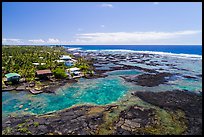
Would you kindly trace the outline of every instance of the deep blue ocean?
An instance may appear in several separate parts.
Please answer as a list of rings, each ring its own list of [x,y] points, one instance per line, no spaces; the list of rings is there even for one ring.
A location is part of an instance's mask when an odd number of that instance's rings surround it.
[[[64,47],[77,48],[81,48],[81,50],[121,50],[128,50],[143,51],[147,51],[164,52],[180,54],[193,54],[202,55],[202,45],[64,45]]]

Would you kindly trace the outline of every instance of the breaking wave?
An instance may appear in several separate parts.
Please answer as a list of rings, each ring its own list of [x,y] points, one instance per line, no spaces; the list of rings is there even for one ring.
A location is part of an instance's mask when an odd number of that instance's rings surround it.
[[[102,52],[107,53],[140,53],[151,54],[155,54],[163,56],[168,56],[181,58],[196,59],[202,59],[202,55],[192,54],[176,53],[166,52],[150,51],[142,51],[130,50],[118,49],[112,50],[106,49],[108,50],[87,50],[85,51],[92,52],[99,52],[104,53]]]

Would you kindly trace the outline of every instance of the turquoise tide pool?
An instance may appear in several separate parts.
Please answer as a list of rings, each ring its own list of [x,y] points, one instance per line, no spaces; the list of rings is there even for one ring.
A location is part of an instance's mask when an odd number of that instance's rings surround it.
[[[91,79],[85,79],[81,78],[78,83],[69,84],[61,88],[54,94],[50,94],[46,93],[35,95],[31,95],[30,93],[22,91],[6,92],[3,93],[2,107],[3,115],[7,116],[6,115],[14,113],[24,113],[43,114],[67,108],[77,104],[87,104],[102,105],[109,104],[116,101],[125,95],[131,88],[130,83],[126,83],[123,79],[118,76],[121,75],[140,74],[140,72],[133,70],[129,70],[125,71],[115,71],[109,74],[109,76],[105,78]]]
[[[192,79],[188,79],[180,77],[172,81],[170,81],[166,84],[161,84],[155,87],[145,87],[132,84],[133,83],[126,82],[119,76],[124,75],[133,75],[142,74],[142,72],[135,70],[119,70],[117,71],[108,72],[108,77],[95,79],[85,79],[81,78],[77,83],[69,84],[65,86],[60,88],[55,94],[41,93],[43,94],[33,95],[28,92],[21,91],[5,92],[2,93],[2,111],[3,117],[12,114],[19,114],[19,115],[27,113],[32,114],[45,114],[47,113],[65,109],[75,105],[91,104],[96,105],[104,105],[108,104],[115,103],[119,101],[134,91],[152,91],[156,92],[163,91],[169,91],[177,89],[182,90],[189,90],[195,92],[202,91],[202,78],[196,80]]]

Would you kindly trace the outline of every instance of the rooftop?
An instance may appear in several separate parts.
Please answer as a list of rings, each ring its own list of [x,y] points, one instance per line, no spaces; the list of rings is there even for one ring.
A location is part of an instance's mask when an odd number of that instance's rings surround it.
[[[20,75],[16,73],[9,73],[5,75],[7,79],[8,78],[15,77],[20,77]]]
[[[72,68],[68,69],[68,70],[73,71],[79,71],[81,69],[79,68],[76,67]]]
[[[60,57],[60,60],[64,60],[62,59],[66,60],[69,59],[67,60],[72,59],[71,57],[67,55],[62,55],[64,56]]]
[[[50,74],[52,74],[51,70],[47,69],[45,70],[38,70],[36,71],[37,75]]]
[[[54,60],[59,63],[64,62],[66,61],[63,60]]]
[[[31,63],[34,65],[45,65],[47,63],[40,63],[42,64],[38,63]]]

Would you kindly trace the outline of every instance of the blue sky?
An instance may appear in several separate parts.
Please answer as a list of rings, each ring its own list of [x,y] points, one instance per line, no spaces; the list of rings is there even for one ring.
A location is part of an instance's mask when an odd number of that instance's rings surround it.
[[[61,44],[82,45],[101,44],[99,45],[108,44],[126,44],[141,45],[146,44],[150,45],[161,44],[168,45],[175,44],[179,45],[182,44],[186,45],[197,44],[201,45],[202,41],[202,2],[120,2],[58,2],[49,2],[51,3],[43,2],[3,2],[2,19],[3,38],[2,41],[3,44]]]

